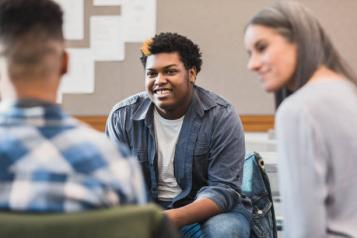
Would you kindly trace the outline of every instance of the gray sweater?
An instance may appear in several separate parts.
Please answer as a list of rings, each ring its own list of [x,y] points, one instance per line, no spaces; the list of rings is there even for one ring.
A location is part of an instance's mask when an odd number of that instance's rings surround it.
[[[282,195],[284,222],[284,237],[288,238],[327,237],[357,237],[357,88],[348,80],[323,80],[309,83],[285,100],[278,110],[276,122],[280,179],[280,188]]]

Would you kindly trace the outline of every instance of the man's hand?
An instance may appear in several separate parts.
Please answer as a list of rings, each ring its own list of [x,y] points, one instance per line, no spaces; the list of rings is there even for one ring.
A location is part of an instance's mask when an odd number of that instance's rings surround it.
[[[220,213],[221,211],[217,204],[211,200],[207,198],[203,198],[195,201],[194,202],[183,207],[167,210],[164,211],[164,214],[167,215],[170,220],[179,228],[185,225],[191,224],[195,223],[200,222]]]

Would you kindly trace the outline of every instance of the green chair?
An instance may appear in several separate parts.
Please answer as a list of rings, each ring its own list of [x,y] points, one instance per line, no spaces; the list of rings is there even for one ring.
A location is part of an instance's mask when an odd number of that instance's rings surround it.
[[[179,237],[175,228],[168,220],[157,206],[151,204],[143,206],[120,206],[108,209],[94,210],[76,213],[47,214],[43,214],[8,212],[0,212],[0,237],[3,238],[128,238]]]

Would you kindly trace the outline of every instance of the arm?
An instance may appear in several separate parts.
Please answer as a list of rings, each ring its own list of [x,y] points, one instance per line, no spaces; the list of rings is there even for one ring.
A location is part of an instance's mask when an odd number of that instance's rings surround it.
[[[179,228],[184,225],[203,221],[222,212],[229,211],[239,200],[239,190],[241,182],[244,154],[245,154],[244,145],[244,136],[239,118],[230,105],[225,106],[227,107],[219,106],[211,111],[210,115],[205,118],[204,125],[205,138],[210,137],[209,141],[209,152],[205,159],[208,163],[207,180],[207,185],[203,187],[197,192],[195,201],[183,207],[166,211],[167,214]],[[195,171],[199,173],[204,171]]]
[[[318,123],[314,121],[309,112],[298,106],[285,103],[281,107],[278,112],[276,125],[278,144],[279,172],[280,190],[282,194],[282,201],[284,221],[284,232],[286,237],[326,237],[326,217],[325,202],[327,195],[326,176],[327,172],[326,159],[326,149],[324,145],[324,140],[320,134],[317,127]]]
[[[122,110],[112,110],[108,117],[105,130],[107,136],[113,141],[114,141],[121,155],[126,158],[124,162],[117,159],[113,161],[110,167],[112,170],[113,175],[117,177],[117,182],[121,181],[124,175],[130,176],[126,179],[126,183],[119,187],[127,187],[132,190],[126,192],[130,194],[135,194],[129,200],[133,200],[129,203],[137,203],[141,204],[147,201],[146,192],[143,178],[139,163],[132,156],[132,152],[128,148],[130,145],[124,128],[126,118],[122,115],[125,115],[124,109]],[[114,153],[111,155],[114,156]],[[115,179],[113,182],[115,183]]]
[[[181,227],[188,224],[191,224],[205,220],[221,212],[220,208],[218,207],[216,203],[209,199],[205,198],[199,200],[195,200],[194,202],[183,207],[163,211],[165,212],[165,213],[177,227]]]
[[[127,139],[126,139],[124,127],[125,123],[125,117],[121,114],[123,114],[119,109],[111,111],[107,119],[105,130],[106,135],[113,141],[118,144],[123,143],[129,146],[129,143]]]
[[[244,136],[241,123],[232,106],[228,105],[224,107],[219,106],[213,113],[214,120],[210,122],[211,124],[208,129],[211,138],[210,141],[208,157],[207,186],[202,187],[197,193],[196,198],[197,200],[208,199],[212,201],[218,206],[220,211],[223,212],[231,210],[237,203],[240,199],[240,195],[239,195],[243,171],[243,165],[245,153]]]

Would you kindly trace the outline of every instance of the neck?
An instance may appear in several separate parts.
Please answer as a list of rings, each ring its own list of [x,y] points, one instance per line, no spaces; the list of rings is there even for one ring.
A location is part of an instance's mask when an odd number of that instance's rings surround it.
[[[156,110],[160,115],[162,117],[169,120],[175,120],[180,118],[186,114],[187,108],[186,109],[186,110],[177,111],[177,109],[175,110],[165,110],[161,108],[156,107]]]
[[[344,79],[344,77],[334,71],[330,69],[325,66],[320,66],[314,73],[310,79],[309,82],[321,81],[334,80],[339,80]]]
[[[19,100],[33,99],[51,103],[56,103],[57,95],[58,84],[53,82],[44,82],[40,80],[36,81],[26,82],[23,81],[14,83],[9,81],[6,86],[2,85],[1,90],[1,98],[4,100],[12,100],[10,101]]]
[[[49,92],[49,90],[48,89],[46,93],[40,93],[35,90],[34,92],[29,91],[21,93],[18,94],[16,99],[21,100],[33,99],[50,103],[55,104],[56,102],[57,97],[56,93]]]

